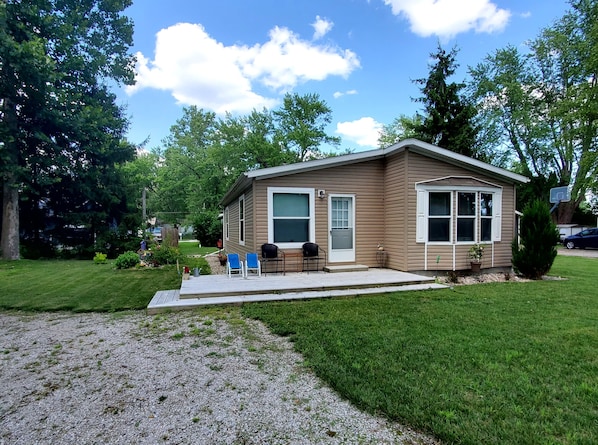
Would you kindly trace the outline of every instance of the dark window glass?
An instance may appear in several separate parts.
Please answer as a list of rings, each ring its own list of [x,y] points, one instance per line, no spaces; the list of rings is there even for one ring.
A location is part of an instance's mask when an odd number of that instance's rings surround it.
[[[433,192],[429,194],[429,216],[447,216],[451,214],[450,209],[450,192]]]
[[[428,237],[430,242],[446,242],[450,241],[450,218],[434,218],[429,220],[428,233]]]
[[[309,242],[309,220],[305,219],[274,219],[273,223],[274,225],[274,243],[297,242]]]
[[[474,227],[475,219],[469,218],[459,218],[457,224],[457,241],[474,241]]]
[[[480,240],[483,241],[491,241],[492,229],[492,219],[490,218],[482,218],[481,223],[481,236]]]

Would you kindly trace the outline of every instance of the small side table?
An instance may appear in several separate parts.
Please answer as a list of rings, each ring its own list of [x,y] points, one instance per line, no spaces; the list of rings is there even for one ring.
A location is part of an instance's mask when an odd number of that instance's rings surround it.
[[[376,253],[376,259],[377,263],[380,268],[385,268],[386,266],[387,252],[383,250],[378,250]]]

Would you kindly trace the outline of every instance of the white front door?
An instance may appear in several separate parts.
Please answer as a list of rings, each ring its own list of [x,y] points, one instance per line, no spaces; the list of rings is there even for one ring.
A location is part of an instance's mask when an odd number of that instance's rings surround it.
[[[328,262],[332,263],[337,262],[355,262],[355,237],[354,224],[355,216],[354,195],[337,195],[331,194],[329,197],[329,255]]]

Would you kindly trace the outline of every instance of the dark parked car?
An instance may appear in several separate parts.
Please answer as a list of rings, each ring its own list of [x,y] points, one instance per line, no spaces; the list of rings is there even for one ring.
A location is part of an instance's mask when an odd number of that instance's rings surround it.
[[[569,236],[564,239],[563,243],[568,249],[579,248],[583,249],[587,247],[592,248],[598,248],[598,228],[584,230],[574,235]]]

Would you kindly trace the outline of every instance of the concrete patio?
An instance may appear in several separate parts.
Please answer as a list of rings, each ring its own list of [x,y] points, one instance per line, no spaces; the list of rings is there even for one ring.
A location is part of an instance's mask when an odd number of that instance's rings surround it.
[[[370,269],[366,271],[333,273],[319,272],[288,273],[284,275],[271,274],[259,276],[251,275],[249,277],[220,275],[191,276],[189,280],[182,280],[181,289],[160,291],[155,294],[147,308],[148,315],[166,311],[191,309],[208,305],[231,304],[240,304],[254,302],[351,296],[411,290],[438,289],[447,287],[436,283],[432,277],[386,269]]]

